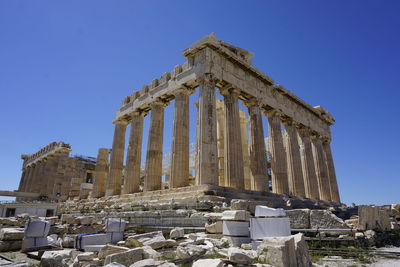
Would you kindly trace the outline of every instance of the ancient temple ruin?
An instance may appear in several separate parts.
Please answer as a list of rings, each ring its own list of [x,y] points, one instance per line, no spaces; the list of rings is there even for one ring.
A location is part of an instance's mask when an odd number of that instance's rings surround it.
[[[83,156],[70,156],[71,146],[63,142],[52,142],[35,153],[27,155],[27,154],[20,155],[23,160],[22,174],[18,190],[20,192],[26,192],[33,193],[33,198],[39,200],[64,201],[72,197],[79,196],[83,190],[81,188],[85,188],[85,184],[89,184],[90,190],[94,174],[97,159]],[[31,198],[17,197],[17,201],[28,200],[32,200]]]
[[[272,188],[273,193],[304,197],[336,202],[340,201],[333,160],[330,147],[331,137],[330,127],[334,122],[333,117],[320,106],[312,107],[282,86],[275,84],[272,79],[255,68],[250,60],[253,55],[251,52],[216,39],[214,35],[208,35],[182,52],[188,60],[182,65],[177,65],[171,73],[167,72],[124,99],[114,121],[115,129],[107,178],[103,169],[95,175],[94,187],[98,190],[97,196],[110,196],[137,193],[140,187],[141,155],[144,116],[150,115],[150,120],[143,192],[162,190],[162,174],[164,109],[170,102],[175,101],[174,108],[173,134],[170,173],[170,189],[189,186],[189,120],[197,120],[197,130],[196,185],[213,185],[233,188],[240,190],[267,191],[269,182],[267,153],[264,141],[265,136],[262,123],[262,116],[267,116]],[[249,156],[243,145],[239,101],[243,101],[248,110],[250,123]],[[223,129],[217,130],[217,108],[216,95],[218,91],[224,98]],[[199,89],[198,116],[189,119],[189,96]],[[126,126],[131,125],[128,148],[125,153]],[[223,133],[223,145],[218,146],[218,133]],[[250,174],[245,172],[245,160],[249,161]],[[125,176],[123,180],[124,156],[127,152],[126,161]]]
[[[69,156],[72,147],[62,142],[50,144],[33,155],[23,155],[23,172],[19,188],[20,192],[34,193],[46,199],[55,200],[98,198],[145,192],[186,188],[187,192],[212,188],[216,190],[233,189],[240,192],[265,192],[340,203],[340,199],[330,145],[331,137],[330,127],[334,122],[333,117],[320,106],[312,107],[254,67],[249,59],[253,56],[251,52],[216,39],[214,35],[208,35],[188,48],[183,53],[187,60],[183,65],[176,66],[172,72],[165,73],[129,96],[125,97],[114,121],[115,127],[112,149],[100,148],[97,159],[87,160]],[[163,153],[164,108],[174,101],[174,119],[170,126],[173,131],[171,154]],[[146,162],[141,161],[144,117],[150,115]],[[196,102],[197,116],[189,113],[189,98],[196,90],[200,90]],[[196,144],[189,144],[189,120],[196,123]],[[130,124],[129,142],[125,151],[126,128]],[[268,132],[264,132],[262,116],[266,117]],[[247,108],[247,112],[240,109],[239,100]],[[223,101],[216,98],[217,92],[222,95]]]

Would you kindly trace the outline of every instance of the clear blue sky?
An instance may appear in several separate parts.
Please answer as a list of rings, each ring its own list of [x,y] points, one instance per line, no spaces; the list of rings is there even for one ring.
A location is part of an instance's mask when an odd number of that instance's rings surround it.
[[[64,141],[72,145],[73,153],[96,156],[98,147],[111,147],[113,131],[112,120],[124,97],[184,61],[182,51],[204,35],[215,32],[220,39],[254,52],[253,64],[262,71],[312,105],[321,105],[333,114],[337,123],[332,127],[333,139],[332,147],[340,190],[343,202],[386,204],[400,201],[399,89],[400,67],[400,2],[395,0],[375,1],[254,1],[52,1],[37,1],[0,0],[0,90],[1,94],[0,117],[0,189],[7,190],[17,189],[21,173],[21,154],[35,152],[41,147],[53,141]],[[165,150],[170,149],[173,104],[166,109]],[[195,121],[192,111],[192,130]]]

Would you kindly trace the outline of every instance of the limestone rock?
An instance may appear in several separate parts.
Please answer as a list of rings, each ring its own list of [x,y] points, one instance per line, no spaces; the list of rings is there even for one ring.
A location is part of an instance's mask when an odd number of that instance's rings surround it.
[[[254,256],[249,253],[249,251],[248,251],[233,247],[232,247],[228,249],[228,259],[232,262],[239,264],[247,265],[251,265],[254,259]]]
[[[41,258],[40,262],[40,266],[43,267],[61,267],[62,265],[62,260],[65,259],[70,258],[71,256],[71,250],[61,250],[59,251],[45,251]]]
[[[15,241],[17,240],[12,240],[10,241],[0,241],[0,252],[4,252],[17,250],[21,249],[22,245],[22,241],[21,240]]]
[[[62,243],[61,243],[63,248],[74,248],[74,246],[76,235],[67,235],[62,238]]]
[[[196,261],[195,261],[192,266],[193,267],[224,267],[224,261],[220,259],[201,259]]]
[[[10,217],[6,217],[4,218],[0,218],[0,225],[11,226],[16,226],[18,227],[23,226],[24,223],[21,222],[14,218]]]
[[[286,215],[289,217],[290,223],[291,228],[296,229],[309,229],[310,227],[310,215],[311,211],[308,209],[295,209],[291,210],[286,210]]]
[[[83,252],[85,253],[81,253],[77,255],[76,259],[79,261],[90,261],[94,259],[95,258],[95,254],[92,252]]]
[[[362,205],[358,207],[358,217],[359,215],[358,224],[358,229],[361,230],[382,230],[380,231],[390,230],[391,227],[390,222],[390,218],[388,212],[385,211],[385,209],[377,206]]]
[[[341,219],[334,215],[331,211],[327,210],[311,210],[310,215],[310,224],[311,228],[315,228],[334,229],[349,229],[349,228],[342,219]]]
[[[156,261],[153,259],[146,259],[138,261],[131,265],[129,266],[132,267],[156,267],[160,265],[160,262]]]
[[[125,245],[130,248],[135,248],[143,246],[143,243],[139,241],[133,236],[128,236],[126,240],[125,241]]]
[[[280,267],[293,267],[297,266],[297,262],[296,255],[294,238],[292,235],[287,237],[272,237],[264,238],[262,242],[257,249],[257,253],[259,262],[272,264],[273,266]]]
[[[118,246],[110,245],[109,244],[100,249],[100,250],[98,254],[98,258],[103,259],[105,259],[107,256],[112,254],[124,252],[129,250],[129,248],[122,247]]]
[[[180,227],[176,227],[170,231],[170,238],[172,239],[176,239],[183,238],[184,236],[184,229]]]
[[[312,266],[312,262],[310,256],[309,257],[308,247],[303,234],[299,233],[295,235],[293,235],[294,239],[296,256],[297,264],[299,266],[306,267],[310,267]]]
[[[248,211],[242,210],[226,210],[228,211],[224,211],[221,219],[224,220],[243,221],[248,221],[250,218],[250,214]]]
[[[178,246],[176,250],[177,257],[180,259],[192,259],[190,258],[201,256],[205,254],[207,250],[206,249],[196,245],[189,245],[185,246]]]
[[[113,263],[110,263],[106,265],[103,266],[105,267],[127,267],[125,265],[115,262],[111,262]]]
[[[205,225],[205,229],[207,233],[216,234],[221,234],[223,229],[223,225],[222,221],[217,221],[213,223],[206,223]]]
[[[0,240],[4,241],[17,240],[22,240],[24,236],[24,229],[22,228],[3,228],[1,229],[0,230]]]
[[[161,253],[160,253],[153,249],[149,246],[144,246],[142,247],[143,251],[143,258],[146,259],[152,259],[157,260],[161,258],[162,257]]]
[[[149,246],[154,249],[158,249],[166,247],[172,247],[177,245],[176,241],[171,239],[166,240],[163,235],[161,231],[155,231],[157,232],[153,232],[142,234],[131,236],[129,237],[131,244],[135,245],[135,243],[136,242],[132,240],[134,239],[141,243],[136,243],[137,244],[142,244],[148,246]]]
[[[123,252],[111,254],[105,257],[104,264],[108,264],[114,262],[116,262],[127,266],[143,259],[143,249],[141,248],[134,248]]]

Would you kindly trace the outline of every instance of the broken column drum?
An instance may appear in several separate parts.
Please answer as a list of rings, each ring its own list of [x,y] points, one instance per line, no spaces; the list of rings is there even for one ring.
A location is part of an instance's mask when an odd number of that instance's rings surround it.
[[[189,95],[198,90],[198,114],[191,117],[197,118],[196,142],[197,146],[196,170],[196,185],[228,186],[240,190],[249,189],[259,191],[268,191],[267,154],[270,155],[273,193],[299,196],[338,202],[340,201],[332,154],[327,140],[332,140],[330,127],[335,122],[331,114],[320,106],[312,107],[281,85],[276,85],[272,79],[254,67],[249,58],[253,56],[251,52],[216,39],[214,35],[208,35],[182,52],[188,61],[174,68],[171,73],[166,73],[141,89],[126,97],[114,120],[115,128],[113,147],[111,154],[109,174],[107,180],[107,195],[119,194],[122,186],[124,194],[139,192],[140,162],[143,120],[142,112],[149,112],[151,118],[148,139],[144,178],[144,191],[162,190],[162,154],[164,122],[164,106],[174,101],[174,123],[168,121],[168,126],[173,128],[169,187],[177,188],[189,185],[189,114]],[[124,186],[121,183],[126,122],[132,122],[130,139],[128,148]],[[241,126],[240,105],[241,101],[248,107],[249,119],[249,141]],[[216,96],[218,92],[223,96],[224,102],[223,118],[217,118]],[[263,116],[266,116],[270,144],[267,152],[264,141]],[[249,153],[251,174],[245,169],[244,158]],[[300,135],[299,129],[303,129],[319,137],[311,140],[309,135]],[[244,181],[251,178],[251,189]],[[287,137],[285,146],[283,141],[282,132]],[[249,143],[248,152],[242,143]],[[224,160],[223,166],[219,160]]]

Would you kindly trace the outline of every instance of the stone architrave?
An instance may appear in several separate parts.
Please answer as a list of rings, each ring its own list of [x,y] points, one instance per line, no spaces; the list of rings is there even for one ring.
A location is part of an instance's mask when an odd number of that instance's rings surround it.
[[[266,151],[264,137],[264,133],[262,121],[262,115],[259,107],[256,101],[250,101],[245,103],[248,108],[248,110],[250,121],[250,165],[252,176],[251,189],[257,191],[268,191],[267,161],[266,156]]]
[[[225,150],[225,172],[226,182],[227,186],[242,190],[244,189],[244,177],[243,158],[242,143],[240,121],[238,101],[238,96],[240,93],[239,91],[233,88],[228,88],[226,89],[221,89],[221,93],[224,97],[225,111],[225,126],[224,130],[225,134],[225,142],[224,146]]]
[[[170,187],[173,188],[188,186],[189,184],[188,175],[189,177],[189,95],[191,91],[184,89],[175,94],[174,116],[172,144],[171,167]]]
[[[289,194],[288,177],[287,172],[286,155],[284,146],[279,115],[274,111],[265,112],[268,119],[268,128],[270,145],[271,159],[272,180],[272,184],[273,192],[279,194]]]
[[[285,119],[284,123],[287,135],[287,142],[286,153],[288,173],[289,187],[289,191],[291,195],[306,197],[305,192],[303,176],[301,159],[300,154],[300,147],[298,141],[297,133],[295,127],[290,119]]]
[[[143,134],[144,112],[139,111],[135,111],[131,116],[131,124],[129,142],[127,153],[126,166],[126,176],[124,182],[123,193],[128,194],[132,193],[139,192],[141,165],[142,140]]]
[[[327,170],[326,162],[321,140],[319,136],[314,134],[311,138],[314,161],[314,163],[316,172],[318,183],[320,198],[322,200],[331,201],[330,189],[330,185]]]
[[[335,170],[331,148],[329,140],[327,140],[323,142],[323,148],[328,172],[329,182],[330,186],[331,200],[335,202],[340,203],[340,199],[338,187]]]
[[[151,103],[151,116],[147,150],[146,162],[145,171],[146,174],[144,182],[144,191],[148,191],[161,190],[162,180],[162,157],[163,139],[164,117],[164,109],[165,103],[160,100]]]
[[[118,195],[121,194],[121,188],[123,165],[125,140],[127,121],[115,121],[115,127],[114,136],[111,154],[110,163],[110,167],[107,180],[106,196]]]
[[[198,121],[199,119],[197,141],[198,139],[198,179],[197,184],[205,184],[218,185],[218,159],[217,136],[216,108],[215,87],[215,82],[212,77],[206,76],[201,79],[199,86],[199,106]]]
[[[99,148],[98,153],[95,170],[93,185],[92,197],[95,198],[103,197],[105,194],[105,184],[107,176],[108,170],[108,158],[109,150],[106,148]]]
[[[306,197],[312,199],[319,199],[319,191],[318,182],[315,169],[312,147],[310,139],[310,130],[303,127],[298,127],[297,130],[299,140],[301,148],[300,150],[301,154],[304,182]]]

